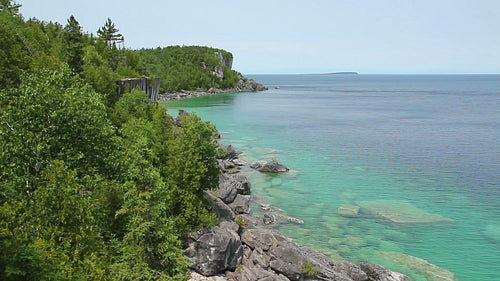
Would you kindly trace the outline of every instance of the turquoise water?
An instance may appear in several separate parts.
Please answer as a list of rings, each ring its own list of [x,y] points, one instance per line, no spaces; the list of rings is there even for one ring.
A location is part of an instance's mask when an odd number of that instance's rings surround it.
[[[181,108],[194,112],[215,124],[223,136],[222,142],[245,152],[247,161],[276,158],[292,169],[289,174],[270,176],[247,169],[243,171],[252,181],[252,193],[261,200],[283,209],[290,215],[306,221],[303,225],[287,224],[279,226],[281,232],[299,242],[329,254],[335,259],[344,258],[358,263],[364,261],[378,263],[409,275],[415,280],[443,280],[451,272],[460,280],[500,280],[500,90],[500,75],[263,75],[252,77],[271,88],[265,92],[215,95],[166,103],[171,113]],[[340,216],[336,210],[341,206],[359,209],[359,214],[351,217]]]

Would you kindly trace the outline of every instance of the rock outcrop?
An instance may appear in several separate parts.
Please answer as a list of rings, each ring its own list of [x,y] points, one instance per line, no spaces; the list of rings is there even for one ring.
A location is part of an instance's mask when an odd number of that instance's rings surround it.
[[[184,252],[195,271],[203,275],[208,276],[223,273],[228,270],[233,272],[241,262],[243,255],[243,247],[239,235],[228,227],[223,228],[219,226],[204,229],[198,232],[191,233],[188,237],[188,246]]]
[[[204,89],[199,89],[190,91],[188,90],[184,90],[177,92],[172,92],[168,93],[160,94],[158,100],[160,101],[164,101],[189,98],[225,93],[231,93],[254,92],[259,92],[268,90],[268,88],[260,83],[257,82],[252,79],[246,79],[241,76],[235,87],[223,89],[216,88]],[[223,75],[222,69],[219,68],[214,71],[214,75],[220,76]]]
[[[289,171],[290,169],[275,159],[272,159],[272,160],[266,163],[267,162],[259,162],[261,161],[252,164],[251,167],[261,172],[276,173],[284,173]]]

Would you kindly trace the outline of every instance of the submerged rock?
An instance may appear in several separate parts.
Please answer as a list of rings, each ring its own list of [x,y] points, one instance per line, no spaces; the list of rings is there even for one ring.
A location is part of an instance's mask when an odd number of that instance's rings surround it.
[[[374,215],[392,222],[401,224],[424,223],[453,222],[452,219],[436,214],[431,213],[417,207],[405,201],[397,200],[384,200],[360,201],[356,203],[364,210]]]
[[[362,263],[361,265],[361,269],[368,275],[369,279],[369,280],[390,281],[411,281],[413,280],[409,277],[401,273],[391,271],[377,264],[366,263]]]
[[[500,243],[500,224],[491,224],[487,225],[483,233],[485,235],[486,239],[494,243]]]
[[[344,217],[355,217],[359,215],[360,206],[348,205],[341,205],[336,211],[337,214]]]
[[[379,255],[384,259],[390,262],[406,268],[412,271],[424,276],[429,281],[458,281],[457,277],[451,272],[438,266],[431,263],[423,259],[413,256],[397,252],[379,251]]]

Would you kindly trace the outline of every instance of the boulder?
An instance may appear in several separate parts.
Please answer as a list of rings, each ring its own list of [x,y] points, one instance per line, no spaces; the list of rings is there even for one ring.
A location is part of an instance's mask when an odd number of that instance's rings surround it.
[[[216,192],[217,197],[221,199],[224,203],[228,204],[232,203],[235,199],[238,193],[238,191],[234,186],[228,185],[222,185]]]
[[[201,274],[207,276],[209,276],[222,273],[228,270],[233,271],[241,263],[243,254],[243,247],[238,235],[238,234],[231,230],[216,226],[207,228],[197,233],[189,235],[189,243],[187,248],[184,252],[184,255],[188,257],[188,261],[192,264],[192,269]]]
[[[261,227],[257,228],[244,228],[241,234],[241,239],[244,244],[248,246],[252,249],[256,249],[258,248],[267,251],[278,244],[284,241],[289,241],[286,237],[282,235],[276,230],[272,228],[268,227]]]
[[[226,205],[223,201],[214,195],[209,191],[205,191],[204,193],[204,197],[209,200],[211,209],[216,212],[217,217],[222,221],[226,220],[233,221],[235,214],[231,209],[230,207]]]
[[[392,271],[380,265],[376,264],[366,263],[362,263],[361,265],[361,269],[366,273],[370,281],[411,281],[413,280],[409,277],[401,273],[395,272]]]
[[[241,175],[230,175],[228,176],[221,176],[219,180],[219,188],[234,189],[236,189],[237,193],[242,194],[247,194],[249,193],[251,188],[251,184],[247,178],[245,176]]]
[[[244,265],[240,267],[234,272],[228,273],[226,277],[230,280],[241,281],[289,281],[289,279],[284,276],[260,267],[248,267]]]
[[[246,214],[250,213],[250,209],[249,202],[250,204],[250,199],[248,195],[245,195],[237,194],[234,200],[229,206],[236,214]]]
[[[238,153],[234,148],[232,145],[228,145],[226,148],[226,158],[230,160],[233,159],[237,158],[238,154]]]
[[[327,256],[309,248],[303,246],[297,243],[288,241],[282,241],[270,250],[271,259],[270,263],[270,267],[277,272],[281,273],[291,280],[304,280],[302,279],[320,280],[353,281],[350,277],[343,273],[335,271],[334,267],[335,263]]]
[[[343,273],[348,276],[354,281],[368,281],[368,275],[363,271],[356,265],[350,262],[346,261],[341,261],[336,263],[333,269],[338,272]]]
[[[252,267],[260,267],[264,269],[265,269],[269,268],[269,264],[271,257],[259,247],[257,247],[253,251],[252,250],[250,255],[246,260],[247,264]]]
[[[274,173],[284,173],[289,171],[290,169],[275,159],[272,159],[272,160],[260,166],[261,164],[259,161],[258,164],[255,164],[250,167],[257,167],[256,169],[261,172]]]

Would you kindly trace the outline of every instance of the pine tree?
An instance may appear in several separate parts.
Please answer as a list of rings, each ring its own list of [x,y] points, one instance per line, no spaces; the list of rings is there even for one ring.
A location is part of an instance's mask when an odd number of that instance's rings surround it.
[[[15,3],[14,1],[8,0],[0,0],[0,11],[6,11],[13,15],[18,15],[19,13],[19,8],[23,5]]]
[[[108,18],[107,21],[104,26],[101,27],[97,32],[100,38],[104,39],[108,44],[111,47],[116,46],[116,43],[120,43],[124,41],[122,34],[118,33],[119,30],[117,29],[115,25],[111,20],[112,19]]]
[[[78,74],[83,71],[83,56],[84,54],[82,40],[82,31],[81,27],[78,22],[74,17],[75,16],[70,16],[67,24],[64,29],[64,35],[66,47],[66,60],[68,64],[74,72]]]

